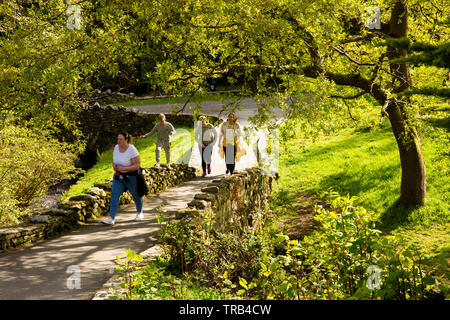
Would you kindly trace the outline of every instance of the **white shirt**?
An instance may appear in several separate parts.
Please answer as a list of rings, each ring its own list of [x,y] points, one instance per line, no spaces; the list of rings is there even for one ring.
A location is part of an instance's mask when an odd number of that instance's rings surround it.
[[[120,166],[129,166],[133,165],[131,159],[136,157],[139,155],[138,151],[134,145],[130,144],[125,152],[121,152],[119,151],[119,147],[120,146],[116,145],[113,152],[113,163]]]

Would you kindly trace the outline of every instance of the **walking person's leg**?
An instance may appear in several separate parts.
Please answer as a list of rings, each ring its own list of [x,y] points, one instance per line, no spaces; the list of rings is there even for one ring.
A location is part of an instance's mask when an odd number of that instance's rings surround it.
[[[233,173],[235,165],[235,161],[236,147],[231,144],[227,144],[225,148],[224,146],[225,157],[227,169],[227,174],[228,172],[231,174]]]
[[[163,147],[165,152],[166,158],[166,162],[169,166],[171,162],[171,142],[164,142]]]
[[[232,175],[234,173],[235,167],[236,151],[237,151],[236,149],[236,145],[234,145],[233,150],[233,154],[232,163],[230,165],[230,174]]]
[[[204,148],[200,146],[200,150],[202,166],[202,176],[206,176],[206,170],[205,153],[205,148]]]
[[[207,169],[209,175],[211,172],[211,161],[212,157],[213,145],[211,142],[210,144],[206,145],[204,150],[202,156],[206,164]]]
[[[229,165],[227,161],[227,159],[226,146],[223,146],[224,155],[226,166],[226,174],[230,173],[229,172]]]
[[[137,187],[137,176],[128,176],[128,180],[126,184],[126,186],[130,192],[132,196],[136,206],[137,214],[135,220],[138,221],[142,220],[144,216],[143,213],[143,202],[141,197],[139,197]]]
[[[162,148],[161,144],[157,139],[156,143],[155,154],[155,158],[156,162],[155,166],[159,166],[160,162],[161,148]]]
[[[107,218],[101,221],[102,223],[109,224],[114,224],[115,220],[115,217],[119,206],[119,202],[121,194],[125,191],[126,187],[125,183],[121,180],[117,178],[114,175],[111,193],[110,208],[110,216]]]

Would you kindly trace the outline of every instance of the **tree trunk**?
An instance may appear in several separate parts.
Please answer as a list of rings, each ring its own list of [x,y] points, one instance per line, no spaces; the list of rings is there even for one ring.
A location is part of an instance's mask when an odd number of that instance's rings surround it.
[[[408,122],[407,116],[404,110],[404,104],[396,101],[391,101],[386,108],[399,149],[402,171],[401,185],[400,206],[409,207],[417,205],[424,205],[426,201],[426,178],[425,167],[420,138],[415,127]],[[393,59],[407,56],[407,51],[391,47],[387,48],[387,55],[390,62],[390,69],[393,76],[392,84],[394,93],[399,93],[407,89],[411,86],[411,78],[408,63],[391,63]],[[400,38],[407,37],[408,29],[408,7],[406,2],[399,0],[395,4],[391,12],[391,18],[389,24],[389,35],[394,38]]]
[[[402,170],[401,183],[400,205],[404,207],[409,207],[419,205],[424,205],[426,201],[426,178],[425,165],[423,157],[420,138],[415,128],[406,126],[406,121],[403,117],[401,107],[398,103],[393,102],[385,109],[388,113],[393,132],[396,139],[399,150]]]
[[[378,83],[365,78],[359,73],[336,73],[324,70],[318,48],[314,38],[306,29],[304,25],[286,9],[282,14],[298,32],[299,36],[306,44],[311,57],[311,65],[302,68],[302,74],[308,77],[316,78],[322,75],[338,84],[359,88],[371,94],[383,107],[387,101],[387,106],[383,108],[388,114],[398,146],[400,155],[402,172],[400,202],[401,206],[408,207],[426,204],[426,181],[425,166],[421,148],[420,138],[414,125],[408,120],[408,116],[404,109],[405,102],[396,101],[395,98],[389,99],[389,96]],[[408,63],[394,63],[395,59],[407,56],[407,51],[388,46],[386,54],[389,60],[390,72],[392,79],[390,86],[394,95],[404,91],[411,87],[411,77]],[[389,37],[396,38],[408,37],[408,6],[406,0],[397,0],[393,5],[389,22],[387,27]]]

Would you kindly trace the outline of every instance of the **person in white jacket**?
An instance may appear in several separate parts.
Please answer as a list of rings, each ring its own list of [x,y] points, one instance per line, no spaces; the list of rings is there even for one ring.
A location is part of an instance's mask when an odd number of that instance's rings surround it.
[[[217,140],[217,133],[213,125],[208,122],[206,116],[200,116],[198,121],[202,122],[196,128],[194,134],[194,139],[198,144],[200,153],[202,160],[202,171],[203,169],[202,177],[205,177],[207,173],[211,175],[211,159],[213,147]]]

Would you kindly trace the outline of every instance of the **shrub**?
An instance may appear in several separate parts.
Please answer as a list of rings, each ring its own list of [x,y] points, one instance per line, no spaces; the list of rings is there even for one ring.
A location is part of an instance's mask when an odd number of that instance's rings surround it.
[[[381,231],[374,228],[379,216],[361,207],[354,207],[353,202],[356,198],[342,197],[333,192],[324,193],[329,199],[330,210],[318,205],[316,209],[318,214],[314,218],[321,223],[321,227],[309,236],[305,236],[302,242],[295,240],[290,240],[287,236],[279,234],[277,240],[285,245],[285,253],[277,257],[278,261],[282,258],[290,263],[285,264],[282,271],[283,276],[274,284],[269,287],[280,287],[283,282],[286,293],[290,298],[295,297],[306,299],[424,299],[436,297],[433,291],[436,282],[431,276],[427,276],[423,268],[421,256],[412,247],[401,250],[399,244],[389,242],[386,237],[381,237]],[[289,282],[285,281],[289,275],[294,275]],[[275,275],[279,268],[272,268]],[[265,267],[263,271],[269,268]]]
[[[321,223],[319,229],[299,240],[292,240],[287,236],[267,227],[260,233],[250,232],[237,224],[232,227],[233,232],[223,233],[211,229],[212,215],[207,212],[168,224],[163,233],[165,258],[167,263],[163,271],[179,277],[189,278],[189,285],[196,281],[197,285],[216,289],[218,296],[225,297],[253,299],[423,299],[434,298],[435,279],[425,273],[421,257],[414,248],[399,249],[400,245],[389,240],[375,228],[378,216],[364,208],[353,206],[354,197],[342,196],[330,191],[323,194],[327,199],[327,206],[317,206],[315,219]],[[149,286],[156,288],[155,282],[149,283],[145,279],[137,282],[135,287],[144,292],[148,291]],[[179,281],[177,298],[185,299],[182,286],[184,281]]]
[[[17,223],[19,216],[25,212],[25,208],[44,195],[50,185],[62,179],[74,176],[77,172],[74,167],[75,153],[71,151],[68,145],[60,142],[44,133],[36,133],[29,129],[12,125],[8,125],[0,129],[0,221],[1,225]]]
[[[3,226],[18,223],[18,218],[21,214],[21,210],[17,206],[17,201],[12,196],[9,186],[4,183],[0,181],[0,226]],[[2,171],[2,175],[4,174]],[[1,175],[0,178],[1,181]]]

